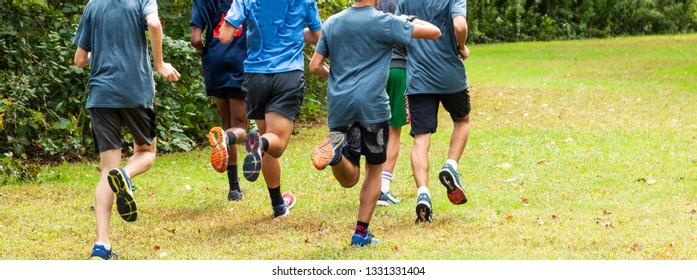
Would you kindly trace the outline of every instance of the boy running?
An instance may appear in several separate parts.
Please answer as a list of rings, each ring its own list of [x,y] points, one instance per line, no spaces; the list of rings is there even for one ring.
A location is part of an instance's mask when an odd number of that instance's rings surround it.
[[[177,81],[180,75],[174,67],[162,60],[162,41],[163,33],[157,10],[156,0],[125,0],[117,2],[109,0],[92,0],[87,3],[78,27],[74,40],[77,47],[74,59],[75,66],[84,67],[91,63],[91,71],[88,81],[88,96],[86,106],[90,114],[96,148],[99,153],[101,164],[101,175],[95,191],[95,210],[97,233],[97,241],[92,248],[91,259],[118,259],[117,255],[113,253],[108,236],[109,225],[115,194],[118,213],[125,221],[132,222],[137,219],[137,207],[133,197],[131,179],[147,171],[153,165],[156,155],[156,138],[155,113],[153,107],[155,88],[145,32],[147,27],[153,54],[153,62],[156,72],[166,80]],[[134,151],[124,167],[120,169],[122,141],[121,126],[127,126],[134,139]]]
[[[425,20],[432,22],[443,31],[443,36],[436,41],[412,40],[409,45],[409,59],[407,64],[409,109],[411,118],[411,135],[415,138],[411,158],[412,167],[417,188],[416,222],[432,222],[432,205],[427,185],[429,168],[429,160],[428,153],[431,142],[431,134],[435,132],[438,125],[438,111],[440,103],[449,112],[454,124],[447,161],[439,172],[439,179],[446,188],[449,200],[454,204],[462,204],[468,201],[458,177],[457,166],[466,144],[469,133],[469,124],[470,100],[465,69],[462,60],[469,56],[469,50],[465,44],[467,39],[466,0],[433,0],[429,1],[413,0],[401,0],[395,13],[400,14],[415,15]]]
[[[246,22],[247,52],[248,56],[244,63],[244,81],[241,88],[246,94],[246,104],[247,118],[255,120],[260,132],[251,131],[246,135],[245,144],[247,152],[243,165],[243,174],[248,181],[255,181],[262,172],[270,195],[275,218],[287,216],[296,201],[295,196],[289,192],[281,194],[281,168],[279,159],[284,153],[293,130],[293,123],[300,111],[300,107],[305,95],[304,65],[302,51],[304,40],[315,44],[321,34],[321,24],[315,0],[236,0],[231,7],[220,30],[220,39],[223,44],[230,43],[242,24]],[[239,138],[235,134],[226,133],[229,143],[236,143]]]
[[[191,21],[192,31],[190,39],[191,45],[202,52],[202,62],[207,95],[214,97],[222,123],[222,127],[214,127],[208,132],[209,143],[213,147],[210,158],[212,165],[217,172],[227,172],[229,187],[228,200],[237,201],[243,199],[243,193],[239,184],[237,157],[237,143],[228,143],[227,133],[233,133],[240,143],[246,135],[247,119],[245,112],[245,95],[241,88],[243,76],[243,62],[246,57],[246,39],[244,35],[244,28],[240,28],[230,44],[224,45],[219,41],[219,31],[226,13],[232,4],[233,0],[194,0],[192,4]],[[205,46],[201,40],[204,29],[206,41]]]
[[[331,165],[333,174],[342,187],[348,188],[357,184],[359,177],[360,156],[364,155],[366,159],[366,171],[360,194],[360,202],[355,230],[350,242],[354,246],[363,246],[378,242],[368,230],[369,225],[380,193],[381,175],[383,164],[386,159],[386,144],[388,140],[388,122],[390,115],[388,97],[385,91],[391,54],[394,45],[407,45],[411,38],[421,38],[434,39],[440,37],[440,31],[437,27],[412,17],[399,17],[375,10],[375,6],[379,0],[357,0],[353,6],[329,18],[325,23],[325,27],[310,63],[310,71],[319,76],[328,79],[328,124],[331,131],[312,152],[312,160],[315,168],[321,170]],[[326,58],[331,58],[331,69],[323,63]]]

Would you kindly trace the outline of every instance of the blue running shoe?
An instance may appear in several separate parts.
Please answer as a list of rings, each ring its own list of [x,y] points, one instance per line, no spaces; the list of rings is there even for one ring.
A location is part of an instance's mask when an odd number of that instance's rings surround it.
[[[251,182],[256,181],[261,171],[262,165],[262,156],[261,137],[257,131],[250,131],[246,137],[245,145],[247,152],[243,165],[243,174],[246,179]]]
[[[369,231],[365,237],[364,237],[358,234],[355,234],[352,236],[351,243],[352,246],[362,247],[368,245],[380,243],[378,239],[374,238],[374,235],[370,232]]]
[[[106,250],[106,249],[103,245],[99,245],[95,244],[93,247],[90,260],[118,260],[118,255],[117,255],[110,250]]]
[[[401,202],[397,199],[393,196],[392,196],[390,192],[382,192],[381,190],[381,193],[377,202],[377,205],[384,206],[388,206],[398,204]]]
[[[345,141],[345,137],[343,133],[335,131],[328,133],[323,139],[322,143],[317,146],[313,149],[311,157],[314,167],[318,170],[322,170],[329,166],[333,166],[339,163],[342,157],[342,147]]]
[[[133,188],[131,181],[124,169],[116,168],[109,171],[108,178],[108,182],[110,187],[116,196],[116,203],[118,212],[123,219],[128,222],[134,222],[137,218],[137,207],[134,199],[132,190]]]
[[[416,213],[417,217],[414,223],[425,222],[433,222],[431,200],[428,193],[420,193],[418,197],[416,208]]]
[[[447,191],[447,195],[451,203],[456,205],[463,204],[467,202],[467,198],[464,190],[459,180],[459,175],[453,168],[450,164],[445,164],[441,170],[439,174],[439,178],[441,183],[446,187]]]
[[[296,198],[295,197],[292,193],[288,192],[282,194],[282,196],[284,200],[284,204],[278,205],[273,207],[274,213],[274,218],[281,218],[289,215],[290,211],[290,209],[294,206],[296,202]]]

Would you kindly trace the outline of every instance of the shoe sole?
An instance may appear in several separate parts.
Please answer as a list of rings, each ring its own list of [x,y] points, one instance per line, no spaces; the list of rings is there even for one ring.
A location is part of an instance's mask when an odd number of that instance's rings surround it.
[[[456,205],[463,204],[467,202],[467,198],[463,188],[457,184],[457,181],[453,174],[448,170],[440,170],[439,177],[441,184],[445,186],[447,190],[447,195],[450,202]]]
[[[379,200],[377,201],[377,205],[382,206],[389,206],[394,205],[396,204],[387,201]]]
[[[109,185],[112,190],[116,196],[116,200],[117,210],[120,215],[125,221],[130,222],[134,222],[137,218],[137,208],[136,203],[132,195],[128,192],[128,188],[127,184],[126,179],[119,169],[114,169],[109,172],[108,179]]]
[[[290,214],[290,210],[293,208],[297,201],[295,198],[295,196],[288,192],[284,193],[283,192],[283,196],[292,196],[293,198],[292,202],[288,205],[286,206],[286,210],[284,214],[283,215],[275,216],[274,215],[274,219],[281,218],[288,216]],[[284,204],[285,202],[285,197],[284,199]]]
[[[261,170],[262,161],[262,157],[260,149],[260,142],[261,138],[257,133],[255,137],[247,137],[245,144],[247,154],[244,160],[243,167],[243,174],[246,179],[251,182],[256,181],[258,177]]]
[[[424,222],[432,222],[433,218],[432,217],[432,211],[431,206],[424,202],[419,202],[416,207],[416,211],[417,219],[416,217],[415,223]]]
[[[318,170],[322,170],[326,168],[332,160],[334,155],[335,147],[342,145],[345,140],[343,137],[337,143],[333,143],[332,138],[328,135],[323,138],[322,143],[313,149],[311,157],[314,167]]]
[[[214,127],[209,131],[208,136],[209,143],[212,148],[211,152],[210,157],[211,164],[217,172],[222,173],[227,170],[227,165],[229,156],[228,152],[227,137],[226,133],[219,127]]]

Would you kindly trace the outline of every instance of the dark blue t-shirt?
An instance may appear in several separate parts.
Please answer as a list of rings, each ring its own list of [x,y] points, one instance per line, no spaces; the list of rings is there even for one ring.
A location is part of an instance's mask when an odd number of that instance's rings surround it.
[[[207,90],[231,87],[239,88],[243,80],[243,63],[246,58],[246,46],[245,25],[241,25],[230,44],[222,44],[219,39],[219,30],[223,23],[226,15],[232,4],[233,0],[192,0],[191,24],[205,31],[206,42],[202,54],[202,61],[204,72],[204,79]]]

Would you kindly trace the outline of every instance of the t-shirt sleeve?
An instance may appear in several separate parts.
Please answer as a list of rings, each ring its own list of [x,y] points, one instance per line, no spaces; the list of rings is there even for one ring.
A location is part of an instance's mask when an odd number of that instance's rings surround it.
[[[329,57],[329,52],[327,42],[327,32],[322,32],[322,33],[315,48],[315,51],[320,54],[327,58]]]
[[[142,13],[143,11],[143,16],[144,18],[153,13],[157,14],[158,8],[156,0],[145,0],[144,3]]]
[[[92,38],[91,30],[92,30],[91,26],[91,22],[89,16],[91,10],[89,3],[85,9],[79,23],[73,42],[75,44],[82,49],[90,53],[92,49],[91,42],[91,36]]]
[[[225,20],[227,22],[237,29],[243,23],[245,19],[245,1],[241,0],[235,0],[226,15]]]
[[[453,18],[457,16],[461,16],[466,17],[467,0],[451,0],[450,3],[451,7],[450,8],[451,14],[451,18]]]
[[[389,33],[394,44],[399,45],[408,45],[412,35],[414,27],[412,23],[403,18],[389,14],[389,19]]]
[[[307,8],[307,12],[305,20],[306,24],[311,31],[316,31],[321,29],[322,27],[317,5],[316,0],[310,0],[306,1]]]
[[[192,5],[190,23],[193,26],[195,26],[201,29],[205,29],[205,23],[201,15],[202,9],[200,1],[196,0],[194,0],[193,2],[192,0]]]

